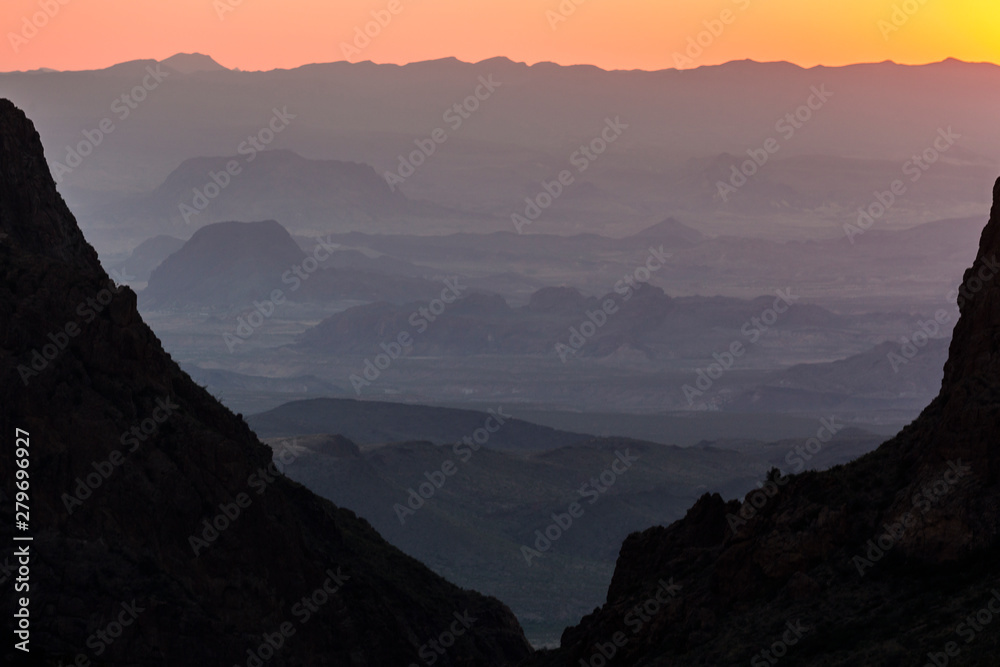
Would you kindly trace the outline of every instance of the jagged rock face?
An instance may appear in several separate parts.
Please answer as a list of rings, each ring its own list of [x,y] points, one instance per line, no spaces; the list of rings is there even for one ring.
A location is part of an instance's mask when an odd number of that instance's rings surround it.
[[[0,167],[2,171],[0,183],[0,231],[4,242],[19,247],[23,252],[44,255],[84,271],[99,272],[100,266],[96,252],[87,243],[72,217],[66,215],[66,206],[53,183],[41,151],[36,151],[37,138],[33,125],[25,122],[5,99],[3,112],[0,116]]]
[[[267,469],[272,457],[241,418],[229,412],[178,368],[137,313],[135,294],[110,282],[49,177],[38,134],[23,114],[6,100],[0,100],[0,434],[1,565],[10,565],[15,491],[13,434],[18,427],[30,433],[31,656],[36,664],[176,665],[381,665],[420,663],[419,647],[451,630],[462,630],[453,646],[435,660],[438,665],[505,665],[523,658],[531,652],[513,615],[499,602],[453,586],[383,541],[366,522]],[[12,586],[3,586],[4,613],[16,606]],[[102,636],[95,634],[121,618],[129,623]],[[205,519],[222,526],[216,538],[205,528]],[[269,651],[265,635],[281,648]]]
[[[629,536],[622,548],[606,604],[564,633],[561,650],[534,656],[530,665],[586,665],[613,651],[615,665],[770,665],[777,661],[792,665],[877,665],[945,664],[961,655],[961,664],[996,665],[1000,641],[1000,615],[990,610],[994,624],[973,632],[978,611],[1000,602],[1000,369],[1000,179],[994,189],[995,204],[976,259],[958,292],[962,318],[956,326],[940,394],[916,421],[876,451],[852,463],[826,472],[776,478],[776,483],[748,497],[747,505],[706,494],[680,522]],[[683,588],[675,597],[649,604],[660,580],[672,580]],[[622,646],[609,645],[619,631]]]
[[[996,546],[1000,537],[1000,495],[997,484],[1000,473],[1000,292],[1000,182],[999,178],[994,187],[994,203],[989,223],[983,232],[976,260],[965,273],[958,297],[961,315],[954,332],[940,394],[920,418],[886,446],[899,447],[904,471],[914,480],[906,489],[912,495],[920,492],[924,484],[933,484],[950,461],[961,459],[972,467],[972,482],[963,493],[949,494],[934,503],[924,515],[925,521],[901,540],[900,550],[913,558],[939,563]],[[892,510],[905,511],[909,497],[903,494]]]

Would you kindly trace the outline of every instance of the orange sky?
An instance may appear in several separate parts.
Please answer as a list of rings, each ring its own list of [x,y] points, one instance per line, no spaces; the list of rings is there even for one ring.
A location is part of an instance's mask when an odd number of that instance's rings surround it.
[[[140,57],[162,59],[179,52],[205,52],[226,66],[248,69],[290,68],[307,63],[344,60],[401,63],[452,56],[472,62],[499,55],[526,62],[590,63],[607,69],[655,69],[707,65],[745,58],[763,61],[786,60],[805,66],[891,60],[903,63],[926,63],[947,58],[1000,63],[1000,2],[993,0],[280,0],[0,0],[0,23],[5,41],[0,47],[0,72],[48,67],[59,69],[93,69]],[[344,49],[373,17],[372,12],[381,13],[385,26],[370,25],[375,37],[345,58]],[[692,59],[676,60],[700,34],[702,45],[691,47]]]

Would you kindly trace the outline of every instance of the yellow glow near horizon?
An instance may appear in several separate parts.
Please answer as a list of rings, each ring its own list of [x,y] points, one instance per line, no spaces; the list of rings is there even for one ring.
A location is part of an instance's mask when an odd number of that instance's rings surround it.
[[[1000,63],[1000,4],[993,0],[642,0],[342,0],[333,4],[326,0],[171,0],[141,4],[130,0],[5,0],[0,10],[0,71],[50,68],[69,70],[92,69],[140,58],[162,59],[179,52],[204,52],[226,66],[253,69],[289,68],[313,62],[370,60],[397,64],[448,57],[474,62],[499,55],[530,63],[590,64],[607,69],[658,69],[718,64],[732,60],[789,61],[807,67],[888,60],[917,64],[952,58]],[[373,11],[386,22],[363,48],[352,44],[357,32],[374,20]],[[683,62],[676,59],[701,32],[701,53]],[[345,58],[344,43],[355,47]]]

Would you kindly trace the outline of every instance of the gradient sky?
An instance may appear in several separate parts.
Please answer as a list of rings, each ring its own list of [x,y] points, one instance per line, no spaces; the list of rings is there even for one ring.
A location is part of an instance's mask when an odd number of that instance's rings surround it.
[[[592,64],[607,69],[657,69],[708,65],[748,58],[760,61],[786,60],[805,66],[884,61],[917,64],[952,58],[1000,63],[1000,2],[993,0],[393,0],[1,0],[0,19],[5,44],[0,45],[0,72],[40,68],[94,69],[137,58],[162,59],[179,52],[205,52],[227,67],[256,70],[293,67],[312,62],[373,60],[382,63],[403,63],[453,56],[469,62],[502,55],[529,63]],[[352,43],[356,31],[396,1],[401,9],[368,45],[345,57],[342,45]],[[719,35],[702,34],[703,52],[678,64],[675,56],[726,9],[733,13]],[[552,27],[561,5],[575,10]],[[41,25],[33,36],[24,21],[34,16]],[[896,13],[897,26],[892,23],[894,8],[906,5],[914,14]],[[52,19],[42,14],[41,6],[59,7]]]

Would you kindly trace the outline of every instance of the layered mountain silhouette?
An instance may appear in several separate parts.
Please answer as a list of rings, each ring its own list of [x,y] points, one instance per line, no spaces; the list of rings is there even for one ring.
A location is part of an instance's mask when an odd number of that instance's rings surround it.
[[[133,249],[127,258],[110,268],[119,272],[122,280],[132,284],[134,282],[145,283],[154,269],[160,265],[167,257],[178,250],[184,245],[185,240],[167,235],[158,235],[142,242]]]
[[[421,647],[451,631],[455,641],[435,662],[446,665],[505,665],[526,657],[530,650],[513,614],[497,601],[455,587],[385,542],[370,525],[268,469],[273,457],[240,417],[229,412],[178,368],[137,313],[135,293],[110,281],[54,186],[37,132],[25,115],[8,101],[0,100],[0,404],[5,446],[0,450],[3,557],[11,557],[15,490],[14,433],[30,439],[30,523],[17,534],[30,536],[30,579],[30,599],[30,657],[35,665],[77,664],[81,654],[93,664],[122,665],[310,665],[402,665],[418,661]],[[5,585],[2,607],[13,610],[15,592]],[[108,633],[104,631],[123,618],[129,622]]]
[[[367,164],[332,160],[309,160],[289,150],[269,149],[257,142],[241,144],[241,154],[219,157],[201,157],[184,160],[152,193],[110,205],[101,215],[113,225],[122,225],[131,232],[139,228],[161,233],[176,233],[189,227],[231,220],[256,220],[275,218],[298,233],[339,231],[353,224],[370,224],[374,221],[406,219],[449,218],[456,215],[453,211],[424,202],[415,201],[389,189],[383,177]]]
[[[630,238],[642,241],[665,244],[669,248],[687,247],[696,245],[707,239],[703,234],[673,218],[669,218],[642,230],[635,234]]]
[[[857,355],[827,363],[799,364],[772,374],[758,385],[740,392],[727,403],[726,409],[743,412],[770,412],[812,410],[838,411],[880,408],[903,408],[921,410],[934,395],[941,378],[941,370],[948,356],[948,339],[932,338],[918,348],[913,345],[912,360],[901,355],[901,343],[889,341]]]
[[[294,631],[268,660],[270,664],[406,664],[418,660],[419,648],[464,617],[476,620],[436,664],[496,664],[579,665],[609,661],[628,665],[773,664],[775,656],[787,664],[939,664],[960,655],[964,664],[994,665],[1000,639],[990,601],[999,596],[1000,463],[995,443],[1000,424],[1000,288],[996,277],[1000,247],[1000,180],[994,188],[994,209],[960,293],[961,320],[955,329],[940,393],[917,421],[872,454],[824,473],[771,478],[750,506],[705,494],[679,522],[632,535],[624,542],[606,603],[564,634],[561,650],[532,656],[511,612],[495,601],[452,586],[383,541],[368,524],[266,469],[272,458],[241,418],[223,408],[176,366],[138,315],[134,293],[111,282],[56,191],[34,126],[11,103],[0,100],[0,394],[2,433],[30,433],[31,570],[32,650],[40,663],[72,662],[82,652],[109,664],[248,664],[286,623]],[[514,311],[497,296],[471,295],[452,313],[501,321]],[[135,610],[135,625],[98,650],[91,639],[125,608]],[[0,486],[3,542],[12,544],[14,477],[5,475]],[[579,306],[579,295],[550,291],[523,312],[564,305],[567,313]],[[649,304],[673,314],[690,302],[649,290]],[[829,311],[801,309],[799,317],[813,325],[836,323]],[[295,606],[323,592],[323,603],[303,621]],[[724,311],[725,300],[704,300],[703,317]],[[2,447],[3,470],[15,470],[13,447]],[[738,81],[742,65],[716,70],[721,78]],[[410,310],[394,308],[384,321],[400,325]],[[5,588],[4,607],[14,607],[13,594]],[[953,67],[947,63],[933,68],[943,76]]]
[[[783,477],[774,471],[764,489],[742,502],[705,494],[678,523],[630,535],[622,547],[606,603],[563,634],[561,650],[536,656],[534,665],[596,664],[593,657],[614,655],[615,665],[729,665],[748,664],[841,665],[951,664],[995,665],[1000,644],[995,612],[1000,595],[1000,450],[997,446],[1000,415],[1000,179],[994,187],[994,206],[973,266],[966,271],[959,301],[961,316],[954,332],[940,393],[915,422],[869,455],[826,472]]]
[[[564,358],[585,357],[604,358],[625,347],[649,356],[705,353],[728,346],[744,324],[774,303],[775,296],[746,300],[718,297],[694,297],[672,298],[657,286],[620,281],[615,290],[600,297],[586,296],[570,287],[545,287],[532,294],[528,304],[513,308],[500,296],[469,291],[438,315],[428,314],[426,302],[405,304],[371,303],[335,313],[301,334],[300,345],[305,349],[343,354],[369,354],[372,338],[398,331],[417,331],[412,350],[416,354],[463,355],[496,354],[558,354]],[[814,305],[791,303],[782,321],[786,327],[801,329],[846,327],[850,320]]]
[[[477,451],[469,435],[491,419],[490,414],[457,414],[422,406],[383,406],[381,410],[359,410],[371,430],[362,432],[349,417],[337,420],[346,411],[327,401],[301,401],[247,419],[257,434],[279,433],[283,436],[323,432],[360,434],[355,443],[340,435],[298,435],[293,441],[299,456],[285,473],[312,490],[368,519],[386,539],[461,585],[495,595],[512,607],[534,645],[553,645],[563,629],[602,602],[622,540],[632,531],[677,520],[708,487],[730,496],[748,491],[773,462],[786,466],[785,455],[803,440],[766,443],[744,440],[690,447],[667,446],[624,438],[577,437],[573,444],[563,445],[568,434],[556,432],[545,440],[550,449],[534,451],[502,451],[513,439],[501,440],[509,427],[528,442],[539,427],[507,420]],[[808,461],[809,469],[824,469],[870,451],[881,441],[874,435],[845,429],[817,456]],[[538,545],[536,533],[576,500],[586,509],[565,534],[537,557],[521,547]],[[434,424],[420,415],[439,417],[446,427],[467,421],[465,433],[435,438],[444,444],[422,441],[378,442],[379,435],[388,435],[379,423],[397,425],[396,434],[416,433],[420,428],[439,436]],[[620,455],[636,464],[628,468],[600,493],[591,481]],[[425,486],[438,470],[454,465],[456,474],[434,490]]]
[[[335,269],[334,255],[338,254],[336,246],[321,239],[314,241],[308,252],[304,251],[283,226],[273,220],[249,223],[229,222],[210,224],[197,230],[187,242],[151,271],[146,289],[139,295],[144,308],[248,308],[252,303],[270,300],[275,291],[282,292],[277,301],[329,301],[337,299],[380,300],[401,302],[416,298],[427,298],[440,292],[440,287],[428,280],[349,268]]]
[[[287,403],[268,411],[249,416],[247,420],[255,432],[263,438],[288,437],[309,434],[336,433],[360,445],[415,441],[431,442],[437,445],[453,444],[479,429],[491,414],[477,411],[382,402],[345,399],[322,398]],[[488,446],[492,449],[527,451],[545,451],[580,443],[594,436],[554,429],[513,418],[507,418],[503,428],[491,435]]]
[[[160,61],[162,65],[182,74],[189,74],[197,72],[214,72],[224,71],[228,70],[213,59],[213,58],[207,55],[196,53],[179,53],[162,61]]]
[[[982,160],[1000,155],[1000,145],[989,116],[977,110],[995,105],[1000,71],[994,64],[948,61],[920,66],[879,63],[815,69],[784,63],[735,62],[680,71],[605,71],[592,67],[516,63],[501,57],[468,64],[451,58],[405,65],[335,62],[251,74],[224,70],[186,57],[161,64],[175,72],[128,124],[133,141],[109,143],[65,182],[76,189],[148,192],[191,155],[234,155],[239,142],[265,125],[273,105],[284,105],[299,118],[277,144],[305,156],[331,156],[374,166],[379,175],[399,169],[400,163],[436,126],[449,131],[449,139],[402,188],[407,194],[455,208],[493,214],[493,230],[509,229],[513,205],[538,194],[542,178],[551,181],[579,145],[594,138],[607,118],[619,117],[630,127],[597,169],[575,174],[577,181],[530,231],[565,233],[602,230],[613,220],[633,230],[674,213],[705,219],[739,216],[727,229],[737,234],[753,216],[755,231],[770,230],[785,238],[772,219],[787,214],[797,228],[806,220],[829,223],[831,208],[846,216],[900,174],[900,157],[930,147],[942,122],[963,136],[893,211],[892,218],[908,222],[933,209],[937,217],[968,215],[969,202],[981,202],[973,184],[996,169]],[[64,149],[108,109],[106,104],[160,63],[146,59],[94,72],[1,74],[2,84],[15,101],[36,107],[53,159],[63,159]],[[727,202],[719,202],[718,187],[770,133],[782,146],[760,173]],[[501,84],[476,114],[453,133],[441,113],[473,92],[481,75]],[[815,85],[832,93],[807,130],[789,135],[774,131],[775,122],[807,101]],[[248,216],[227,213],[216,220],[277,218],[293,229],[294,224],[276,213]],[[191,187],[202,187],[206,175],[200,174]],[[438,224],[438,228],[456,231],[463,226]],[[663,118],[669,118],[673,131],[664,131]],[[95,213],[86,228],[103,220]],[[147,161],[137,170],[138,155]]]
[[[754,297],[762,293],[762,286],[796,286],[808,300],[838,312],[896,312],[933,311],[954,305],[954,297],[944,298],[970,262],[982,228],[982,217],[938,220],[906,229],[877,224],[849,241],[841,226],[851,215],[825,230],[840,236],[819,240],[778,240],[746,237],[755,227],[747,225],[730,235],[708,237],[689,227],[662,222],[621,238],[588,233],[560,236],[542,233],[522,234],[499,232],[486,235],[467,233],[436,236],[409,234],[333,234],[331,239],[342,245],[407,260],[419,266],[470,276],[483,276],[475,286],[523,301],[544,285],[570,284],[593,294],[605,293],[627,272],[636,268],[652,248],[668,256],[666,265],[652,276],[652,284],[668,287],[672,294]],[[969,176],[970,182],[983,182],[982,178]]]

